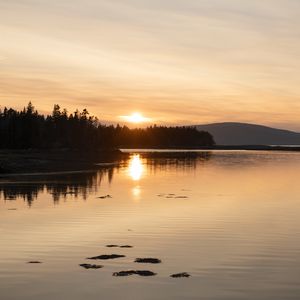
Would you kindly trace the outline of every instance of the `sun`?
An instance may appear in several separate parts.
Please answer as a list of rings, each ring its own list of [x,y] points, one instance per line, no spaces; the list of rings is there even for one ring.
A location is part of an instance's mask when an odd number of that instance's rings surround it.
[[[127,122],[138,124],[138,123],[142,123],[150,121],[150,119],[145,117],[140,113],[139,112],[135,112],[130,115],[126,116],[121,116],[121,118],[125,120]]]
[[[133,113],[130,117],[129,115],[129,121],[133,123],[139,123],[144,122],[144,118],[145,119],[140,113],[136,112],[137,113]]]

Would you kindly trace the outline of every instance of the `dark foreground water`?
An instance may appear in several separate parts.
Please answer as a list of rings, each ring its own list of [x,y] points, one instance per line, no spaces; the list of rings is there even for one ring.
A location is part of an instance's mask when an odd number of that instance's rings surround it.
[[[47,300],[134,299],[180,299],[277,300],[300,299],[300,154],[283,152],[257,152],[234,151],[230,152],[201,152],[184,157],[180,155],[161,153],[148,158],[146,154],[132,154],[130,160],[113,165],[102,166],[99,171],[37,176],[21,176],[0,179],[0,299]],[[130,269],[154,271],[158,275],[151,277],[142,277],[135,275],[127,277],[112,277],[113,272]],[[103,261],[89,261],[87,257],[114,253],[126,256],[118,259]],[[136,257],[152,257],[161,259],[163,263],[154,265],[133,263]],[[94,263],[103,265],[103,269],[87,270],[80,267],[80,263]],[[187,271],[192,277],[173,279],[170,274]],[[134,248],[106,248],[106,244],[130,245]],[[32,260],[43,262],[40,264],[27,264]],[[112,197],[98,198],[107,195]]]

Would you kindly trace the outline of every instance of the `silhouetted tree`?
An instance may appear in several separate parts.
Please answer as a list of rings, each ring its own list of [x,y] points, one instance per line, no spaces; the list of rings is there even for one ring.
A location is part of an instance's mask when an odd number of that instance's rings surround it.
[[[214,140],[211,134],[203,131],[199,131],[194,127],[168,127],[155,125],[144,129],[130,129],[126,126],[119,126],[105,125],[101,124],[97,118],[93,116],[85,109],[81,112],[77,110],[72,114],[68,114],[66,109],[61,110],[59,105],[55,104],[51,115],[45,116],[38,113],[30,101],[26,108],[20,111],[5,107],[0,113],[0,148],[4,149],[55,148],[62,148],[86,150],[91,149],[131,148],[194,148],[214,145]]]

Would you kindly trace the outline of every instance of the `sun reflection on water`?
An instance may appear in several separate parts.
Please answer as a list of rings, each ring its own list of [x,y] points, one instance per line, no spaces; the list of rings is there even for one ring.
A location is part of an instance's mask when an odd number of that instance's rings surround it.
[[[131,176],[132,180],[136,181],[140,180],[142,176],[144,171],[144,167],[141,160],[140,155],[136,154],[132,156],[129,163],[129,169],[128,167],[130,178]]]

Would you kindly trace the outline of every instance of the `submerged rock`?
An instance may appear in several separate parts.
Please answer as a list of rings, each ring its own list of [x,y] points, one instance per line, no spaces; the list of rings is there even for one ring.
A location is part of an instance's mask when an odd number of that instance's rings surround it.
[[[136,258],[135,261],[137,263],[147,263],[156,264],[161,263],[161,260],[156,258]]]
[[[170,275],[170,277],[175,278],[187,278],[191,276],[191,275],[185,272],[181,272],[183,273],[179,273]]]
[[[97,260],[102,260],[115,259],[125,257],[125,255],[112,254],[110,255],[102,255],[93,257],[89,257],[86,259]]]
[[[112,245],[114,244],[110,245],[106,245],[106,247],[110,248],[119,247],[118,245]]]
[[[151,271],[145,270],[129,270],[127,271],[122,271],[113,273],[113,276],[121,277],[133,275],[137,275],[146,277],[150,276],[154,276],[157,274]]]
[[[26,263],[33,264],[40,264],[43,262],[37,261],[30,261]]]
[[[120,248],[133,248],[133,246],[129,245],[121,245]]]
[[[104,267],[102,265],[90,264],[82,264],[78,265],[86,269],[99,269]]]

